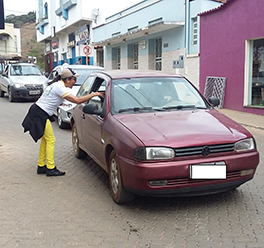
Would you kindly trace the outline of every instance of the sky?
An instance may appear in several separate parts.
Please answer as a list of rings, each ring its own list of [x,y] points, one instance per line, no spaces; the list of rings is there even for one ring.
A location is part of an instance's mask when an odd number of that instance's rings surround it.
[[[27,14],[31,11],[36,11],[37,5],[37,0],[3,0],[4,5],[5,15],[6,16],[10,14],[20,15]]]
[[[4,5],[5,15],[6,16],[10,14],[20,15],[27,14],[31,11],[36,11],[37,9],[37,0],[3,0]],[[138,2],[140,0],[105,0],[104,8],[103,9],[108,11],[108,13],[105,13],[104,16],[108,16],[109,15],[117,12],[133,4]],[[117,9],[116,5],[117,6],[119,7]]]

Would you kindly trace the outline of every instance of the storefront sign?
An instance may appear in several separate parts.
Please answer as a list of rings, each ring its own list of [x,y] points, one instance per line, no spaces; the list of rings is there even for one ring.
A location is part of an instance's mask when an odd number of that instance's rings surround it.
[[[48,43],[46,43],[45,46],[45,52],[50,52],[51,50],[51,46],[50,42]]]
[[[52,49],[57,49],[59,47],[58,40],[53,40],[51,43]]]
[[[67,47],[74,47],[75,45],[75,41],[72,41],[67,43]]]
[[[75,32],[77,40],[77,45],[83,44],[87,43],[87,39],[89,43],[90,35],[90,27],[86,25],[85,25],[83,26]]]

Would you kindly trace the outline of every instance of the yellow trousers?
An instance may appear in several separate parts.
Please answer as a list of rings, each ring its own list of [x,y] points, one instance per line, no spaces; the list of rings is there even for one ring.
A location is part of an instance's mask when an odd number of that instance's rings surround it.
[[[55,141],[55,137],[53,131],[53,129],[51,123],[49,119],[47,119],[44,132],[44,135],[42,136],[39,151],[39,155],[38,166],[40,166],[41,167],[46,165],[48,169],[52,169],[55,167],[54,162],[54,155]],[[47,161],[47,165],[46,163]]]

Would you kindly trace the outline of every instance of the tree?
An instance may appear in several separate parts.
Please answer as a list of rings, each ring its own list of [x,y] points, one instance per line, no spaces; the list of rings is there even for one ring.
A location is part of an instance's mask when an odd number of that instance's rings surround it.
[[[26,23],[35,23],[36,21],[36,12],[30,12],[26,15],[23,15],[17,16],[13,14],[6,16],[5,22],[8,23],[13,23],[15,28],[20,28]]]

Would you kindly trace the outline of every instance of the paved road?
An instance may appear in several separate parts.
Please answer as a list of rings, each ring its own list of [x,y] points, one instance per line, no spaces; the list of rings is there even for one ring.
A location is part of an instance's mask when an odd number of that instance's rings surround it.
[[[180,198],[149,198],[137,197],[133,203],[125,206],[116,205],[110,197],[107,174],[91,160],[79,160],[74,157],[71,146],[71,130],[61,130],[53,123],[56,140],[55,162],[58,168],[68,172],[65,177],[51,178],[36,174],[38,147],[28,134],[24,134],[21,125],[22,120],[31,104],[27,102],[17,103],[9,103],[6,97],[0,99],[0,124],[1,128],[0,139],[0,248],[24,247],[37,248],[42,247],[49,248],[53,247],[104,248],[205,248],[209,247],[240,248],[244,247],[251,248],[264,247],[264,190],[263,181],[264,169],[262,161],[253,180],[233,191],[211,196]],[[249,130],[256,136],[262,160],[264,148],[264,130],[251,128]]]

